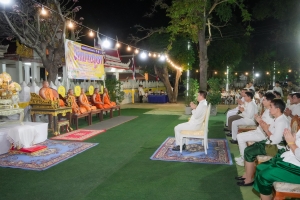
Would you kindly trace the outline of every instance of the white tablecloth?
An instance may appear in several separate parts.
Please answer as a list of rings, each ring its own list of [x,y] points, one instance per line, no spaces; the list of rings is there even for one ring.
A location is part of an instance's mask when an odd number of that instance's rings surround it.
[[[34,140],[38,133],[37,132],[34,126],[26,125],[18,125],[10,129],[7,135],[7,139],[12,143],[13,143],[15,147],[20,148],[27,148],[33,146],[33,144]]]

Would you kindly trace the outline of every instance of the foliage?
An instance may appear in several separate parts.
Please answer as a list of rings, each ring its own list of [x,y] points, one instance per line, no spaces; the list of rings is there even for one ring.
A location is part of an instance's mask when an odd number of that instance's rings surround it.
[[[32,49],[40,56],[41,60],[49,75],[48,80],[54,82],[58,72],[58,68],[63,65],[64,55],[64,38],[70,36],[74,41],[79,39],[78,35],[81,29],[73,29],[68,32],[66,30],[66,26],[68,21],[66,18],[74,19],[76,14],[81,8],[81,6],[76,6],[77,0],[72,1],[54,0],[43,0],[39,1],[17,0],[13,6],[8,6],[3,10],[1,11],[0,18],[0,25],[1,31],[7,35],[7,38],[11,39],[15,37],[22,44]],[[42,9],[46,10],[47,14],[42,16],[41,12]],[[47,10],[50,7],[52,11]],[[79,19],[83,21],[83,18]]]
[[[206,82],[208,82],[209,88],[208,94],[207,97],[207,101],[212,104],[210,105],[215,105],[219,104],[221,100],[220,83],[220,79],[215,78],[211,78]]]
[[[197,79],[189,78],[190,79],[186,80],[183,81],[185,86],[186,86],[188,82],[189,84],[189,88],[184,92],[185,98],[185,104],[188,108],[190,103],[190,102],[194,102],[197,106],[198,102],[197,104],[197,97],[199,89],[199,83]]]
[[[116,103],[121,103],[124,99],[124,94],[125,94],[121,89],[122,83],[119,81],[115,79],[108,79],[105,81],[106,85],[105,83],[107,90],[108,90],[111,101],[118,102]]]

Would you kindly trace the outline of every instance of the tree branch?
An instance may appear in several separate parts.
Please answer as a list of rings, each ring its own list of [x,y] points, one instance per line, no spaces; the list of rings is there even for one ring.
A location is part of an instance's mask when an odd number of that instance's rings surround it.
[[[133,44],[136,44],[141,41],[145,39],[150,37],[151,36],[156,33],[161,33],[166,31],[164,27],[152,29],[153,28],[145,28],[140,25],[136,25],[133,27],[137,28],[137,32],[147,32],[145,36],[140,38],[141,37],[134,36],[131,34],[130,33],[129,40],[132,40],[130,41],[135,43]]]
[[[220,1],[218,0],[216,1],[215,1],[208,13],[208,15],[212,13],[216,6],[222,3],[227,2],[229,1],[227,0]]]

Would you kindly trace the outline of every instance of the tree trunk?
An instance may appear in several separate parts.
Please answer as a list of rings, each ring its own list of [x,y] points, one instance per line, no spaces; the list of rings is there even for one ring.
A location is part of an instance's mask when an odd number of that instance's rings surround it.
[[[181,75],[181,71],[177,70],[176,72],[176,76],[173,90],[172,92],[172,87],[169,81],[169,78],[168,71],[167,67],[158,67],[154,66],[155,71],[157,75],[158,75],[160,79],[164,84],[166,88],[168,97],[170,103],[175,103],[177,102],[178,90],[178,82]]]
[[[207,90],[207,74],[208,64],[207,51],[207,47],[205,35],[206,26],[204,22],[204,24],[202,28],[198,33],[199,47],[199,58],[200,62],[199,66],[200,76],[200,89],[203,90]]]
[[[55,85],[55,81],[56,79],[58,74],[58,70],[57,66],[53,66],[55,65],[51,63],[49,63],[45,65],[45,63],[43,63],[48,73],[47,80],[50,84],[51,82],[52,81]]]

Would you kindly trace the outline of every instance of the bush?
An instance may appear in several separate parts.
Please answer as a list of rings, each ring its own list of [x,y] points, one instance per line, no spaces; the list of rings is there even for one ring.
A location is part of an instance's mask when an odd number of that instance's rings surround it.
[[[221,101],[220,83],[220,80],[216,78],[210,78],[208,81],[209,88],[210,88],[208,92],[207,99],[208,103],[211,103],[211,105],[216,105],[220,103]]]
[[[190,102],[194,102],[197,106],[198,102],[197,104],[197,98],[199,87],[199,85],[198,80],[191,78],[189,78],[189,87],[187,91],[186,89],[184,93],[185,97],[185,104],[188,108],[190,106]],[[187,80],[185,80],[183,81],[185,86],[187,85]]]
[[[105,80],[107,90],[108,90],[110,98],[110,100],[115,102],[119,104],[124,100],[124,93],[125,92],[121,91],[121,87],[122,83],[119,81],[115,79],[109,79]]]

